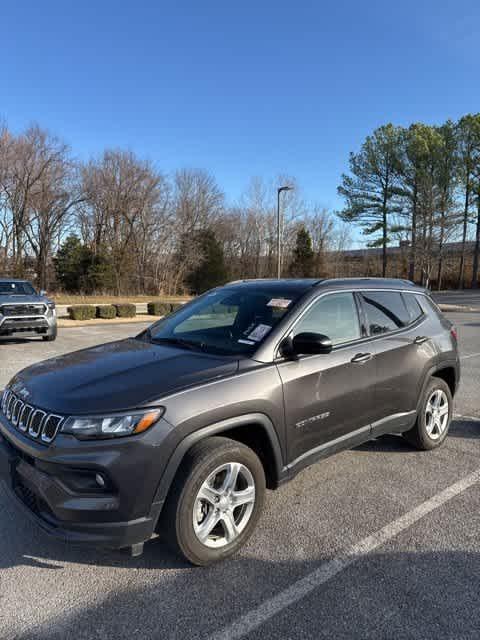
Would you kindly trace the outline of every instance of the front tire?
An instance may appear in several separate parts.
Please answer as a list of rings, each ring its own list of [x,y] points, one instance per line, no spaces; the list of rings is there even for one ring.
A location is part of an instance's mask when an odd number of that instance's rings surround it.
[[[224,437],[211,437],[193,446],[185,456],[169,494],[162,516],[161,529],[166,532],[166,539],[170,546],[194,565],[205,566],[232,556],[250,537],[260,517],[264,502],[266,481],[263,466],[255,452],[243,444]]]
[[[440,446],[444,441],[447,436],[452,416],[453,408],[453,401],[452,394],[448,385],[444,380],[440,378],[432,377],[427,386],[421,404],[417,420],[413,428],[409,431],[403,434],[406,440],[415,447],[420,450],[431,450]]]

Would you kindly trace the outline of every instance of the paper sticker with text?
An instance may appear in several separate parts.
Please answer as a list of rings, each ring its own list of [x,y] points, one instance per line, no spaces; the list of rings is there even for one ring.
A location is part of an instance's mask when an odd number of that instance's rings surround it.
[[[248,338],[255,341],[259,341],[263,339],[264,336],[270,331],[272,327],[268,325],[263,324],[259,324],[248,336]]]
[[[279,298],[277,299],[271,299],[267,304],[267,306],[271,307],[280,308],[287,308],[290,304],[292,301],[288,299]]]

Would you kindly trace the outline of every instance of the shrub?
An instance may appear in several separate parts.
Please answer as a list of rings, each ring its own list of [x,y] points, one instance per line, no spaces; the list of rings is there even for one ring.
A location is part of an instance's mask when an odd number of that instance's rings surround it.
[[[67,311],[71,320],[87,320],[94,319],[96,315],[96,307],[92,305],[73,305],[75,306],[68,307]]]
[[[135,304],[131,303],[122,303],[113,305],[115,307],[118,318],[131,318],[136,316],[136,308]]]
[[[100,305],[96,307],[96,317],[104,319],[112,319],[116,317],[117,313],[115,306],[111,305]]]
[[[184,306],[183,305],[182,303],[173,303],[169,306],[171,306],[171,311],[172,313],[177,310]]]
[[[147,306],[148,314],[150,315],[161,316],[168,315],[171,311],[172,304],[158,301],[148,302]]]

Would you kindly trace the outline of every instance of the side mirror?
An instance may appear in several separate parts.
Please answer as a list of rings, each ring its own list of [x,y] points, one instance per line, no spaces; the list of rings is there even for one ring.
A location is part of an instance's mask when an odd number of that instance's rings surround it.
[[[44,297],[45,296],[47,295],[47,291],[45,290],[40,290],[39,295]]]
[[[292,347],[295,354],[327,354],[331,352],[333,347],[331,339],[326,335],[310,332],[305,332],[296,335],[293,339],[292,343]]]

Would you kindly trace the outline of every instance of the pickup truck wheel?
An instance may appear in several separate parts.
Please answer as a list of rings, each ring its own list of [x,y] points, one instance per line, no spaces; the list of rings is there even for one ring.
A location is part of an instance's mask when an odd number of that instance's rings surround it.
[[[185,457],[175,479],[162,515],[161,530],[166,533],[167,543],[194,565],[205,566],[231,556],[244,544],[254,530],[262,511],[265,493],[265,473],[261,462],[255,452],[245,445],[224,437],[210,437],[193,446]]]
[[[430,450],[439,447],[444,441],[447,435],[452,415],[453,405],[452,395],[449,386],[443,379],[432,377],[427,386],[420,408],[416,423],[411,430],[403,434],[406,440],[415,447],[421,450]]]

